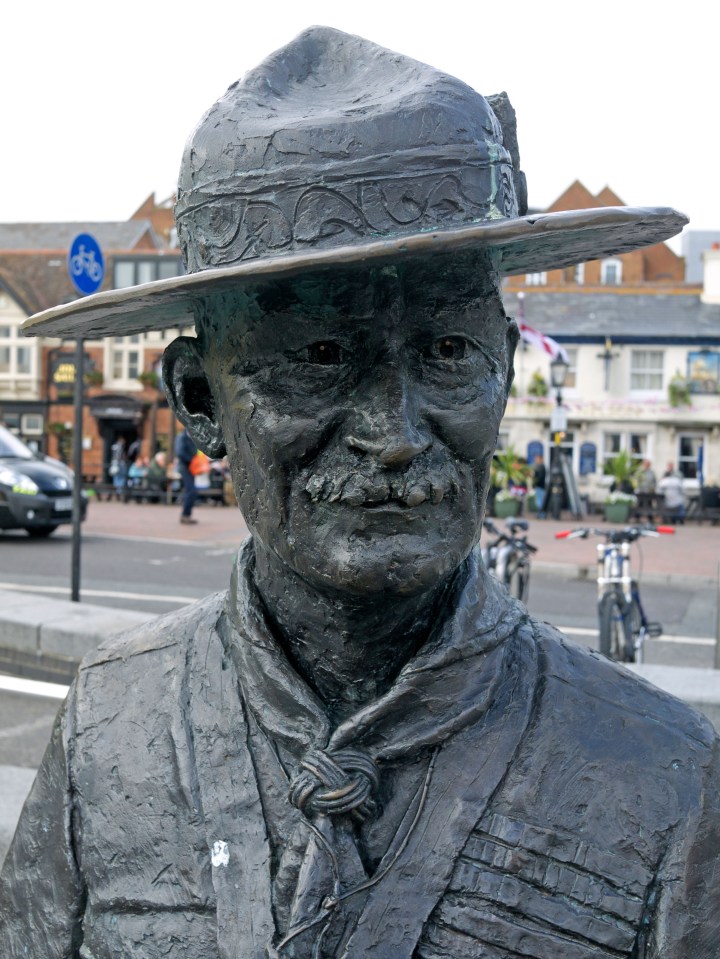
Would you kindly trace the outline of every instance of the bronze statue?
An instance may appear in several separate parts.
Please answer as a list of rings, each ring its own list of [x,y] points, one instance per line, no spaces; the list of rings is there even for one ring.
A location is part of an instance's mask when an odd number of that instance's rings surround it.
[[[166,351],[164,378],[175,410],[198,446],[214,457],[226,454],[251,537],[241,550],[230,589],[103,645],[82,664],[23,814],[0,881],[0,954],[8,959],[187,959],[328,959],[517,959],[711,959],[720,949],[720,811],[718,742],[710,725],[694,711],[533,619],[482,569],[477,550],[497,433],[510,386],[517,329],[502,309],[500,278],[611,255],[674,235],[686,220],[670,209],[610,209],[527,217],[512,108],[504,94],[487,99],[439,71],[332,29],[312,28],[234,85],[200,122],[183,157],[176,217],[190,275],[141,288],[98,295],[33,318],[29,331],[118,335],[195,319],[197,338],[177,338]]]

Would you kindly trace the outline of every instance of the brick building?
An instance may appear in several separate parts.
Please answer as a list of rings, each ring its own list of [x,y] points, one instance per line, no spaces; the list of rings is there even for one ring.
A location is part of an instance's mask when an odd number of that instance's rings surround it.
[[[67,255],[74,236],[87,231],[98,240],[106,259],[102,290],[123,287],[177,275],[183,272],[181,255],[159,232],[168,213],[161,203],[153,215],[154,198],[150,197],[130,221],[101,223],[0,224],[0,419],[26,441],[35,444],[41,451],[69,461],[74,417],[75,342],[51,338],[24,338],[20,332],[21,323],[33,313],[78,298],[67,271]],[[122,435],[128,444],[139,438],[146,457],[157,449],[170,447],[176,427],[158,380],[159,361],[166,344],[174,334],[167,331],[84,342],[83,475],[99,482],[107,479],[111,444]],[[138,215],[143,208],[149,215],[144,219]]]
[[[649,284],[677,285],[685,282],[684,259],[673,252],[666,244],[662,243],[603,260],[592,261],[563,269],[512,277],[507,280],[507,290],[521,290],[528,286],[541,286],[551,290],[565,290],[580,287],[622,287],[627,288]],[[607,186],[594,196],[580,181],[576,179],[545,212],[555,212],[612,206],[626,206],[624,202]]]

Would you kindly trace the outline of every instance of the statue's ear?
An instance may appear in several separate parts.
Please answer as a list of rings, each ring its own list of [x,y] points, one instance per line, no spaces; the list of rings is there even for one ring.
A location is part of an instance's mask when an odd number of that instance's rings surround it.
[[[225,444],[216,410],[215,403],[204,367],[198,341],[194,338],[181,336],[170,343],[163,356],[163,380],[168,401],[176,416],[184,425],[197,447],[213,459],[225,456]]]

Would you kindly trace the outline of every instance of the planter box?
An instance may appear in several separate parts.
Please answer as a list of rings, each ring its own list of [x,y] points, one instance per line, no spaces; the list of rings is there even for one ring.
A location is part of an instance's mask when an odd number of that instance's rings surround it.
[[[631,505],[627,503],[615,503],[611,504],[604,504],[604,508],[605,520],[610,523],[623,524],[627,523],[630,515]]]
[[[514,517],[518,515],[520,510],[520,503],[519,499],[515,498],[507,500],[499,500],[495,498],[493,510],[496,518],[503,518]]]

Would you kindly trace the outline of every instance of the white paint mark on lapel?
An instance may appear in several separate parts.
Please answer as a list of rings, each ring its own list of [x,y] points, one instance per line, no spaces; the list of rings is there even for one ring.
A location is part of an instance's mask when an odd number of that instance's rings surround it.
[[[211,863],[213,867],[227,867],[230,858],[228,845],[226,841],[218,840],[213,843],[211,854]]]

